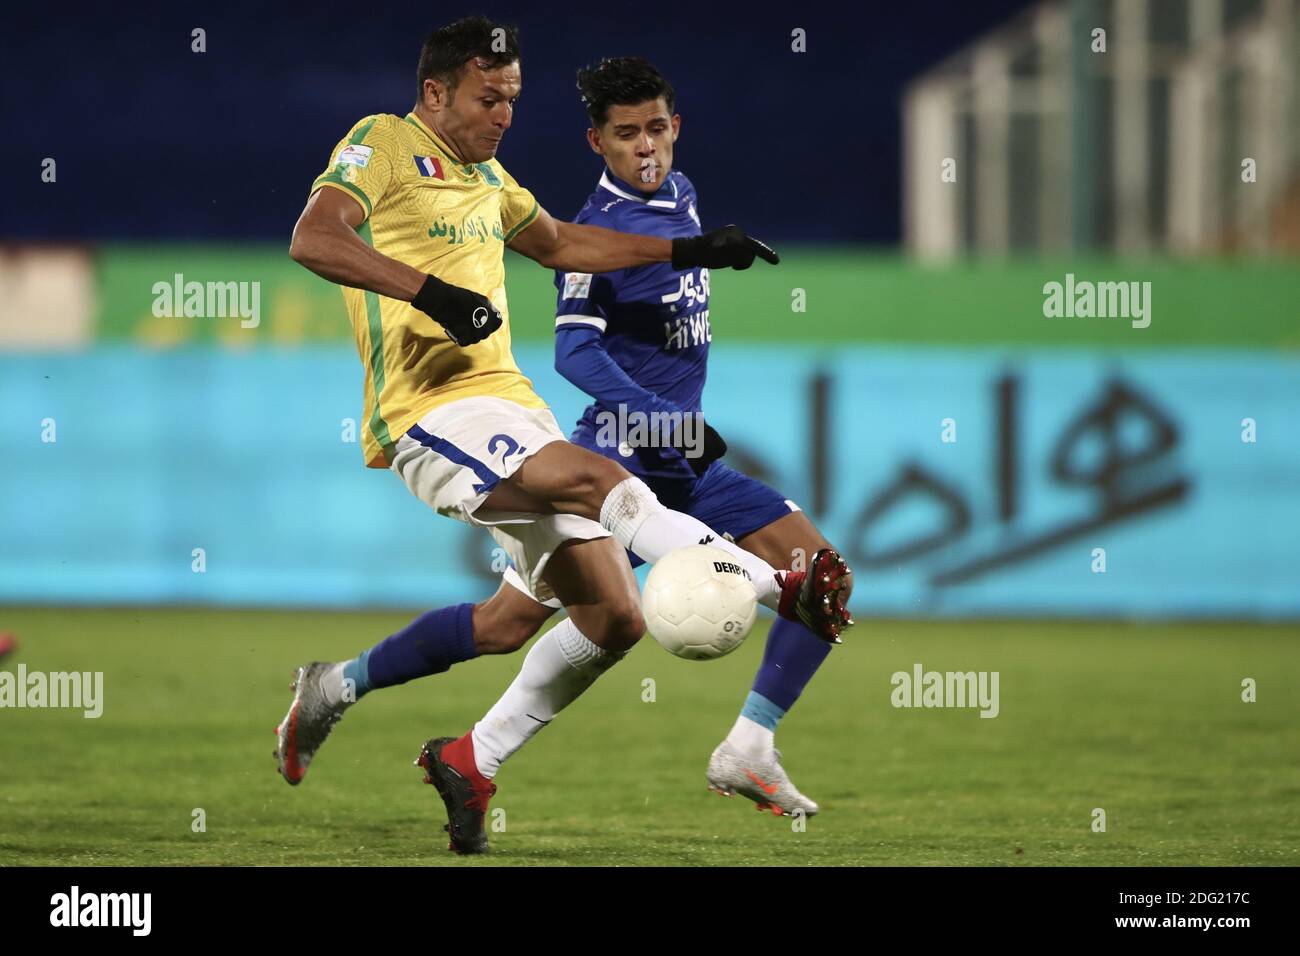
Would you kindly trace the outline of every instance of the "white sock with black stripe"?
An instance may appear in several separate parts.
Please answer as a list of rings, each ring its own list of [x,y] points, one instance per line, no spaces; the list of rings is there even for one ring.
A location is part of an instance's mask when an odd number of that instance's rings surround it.
[[[479,772],[488,778],[494,777],[503,762],[586,690],[603,673],[625,655],[600,648],[584,636],[568,617],[536,641],[525,657],[519,673],[501,697],[472,730],[473,751]]]
[[[709,539],[707,543],[729,553],[749,574],[762,603],[776,611],[780,596],[780,585],[776,578],[776,570],[761,558],[741,548],[689,515],[669,509],[658,501],[651,489],[640,478],[630,477],[613,487],[602,504],[600,522],[623,546],[651,564],[673,551]]]

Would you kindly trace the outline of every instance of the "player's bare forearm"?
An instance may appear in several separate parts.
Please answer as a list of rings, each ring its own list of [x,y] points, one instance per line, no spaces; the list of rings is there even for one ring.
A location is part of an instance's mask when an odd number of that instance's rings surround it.
[[[779,256],[771,247],[747,235],[738,226],[730,225],[698,235],[672,239],[628,234],[586,224],[561,223],[541,209],[537,219],[511,241],[511,248],[549,268],[568,272],[601,273],[661,262],[670,262],[674,269],[683,270],[697,267],[747,269],[757,257],[771,264],[779,263]]]
[[[392,298],[409,301],[417,294],[425,278],[424,273],[377,252],[346,227],[340,229],[324,226],[303,231],[297,230],[290,252],[291,257],[311,271],[333,283],[374,292]]]
[[[541,209],[536,220],[511,241],[511,248],[550,269],[588,273],[599,273],[671,260],[672,244],[668,239],[624,233],[595,226],[560,222]]]
[[[670,239],[630,234],[585,224],[557,223],[560,242],[553,254],[550,268],[583,273],[600,273],[649,264],[670,261],[672,248]]]
[[[374,292],[395,299],[410,301],[416,296],[425,280],[425,274],[377,251],[357,234],[356,229],[363,220],[363,211],[356,201],[334,189],[324,188],[314,193],[295,227],[290,248],[290,257],[317,275],[338,284]]]

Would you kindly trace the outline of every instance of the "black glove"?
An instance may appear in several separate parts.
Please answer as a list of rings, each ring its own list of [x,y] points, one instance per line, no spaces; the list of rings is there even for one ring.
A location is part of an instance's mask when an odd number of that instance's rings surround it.
[[[430,316],[441,325],[453,342],[462,347],[483,341],[503,325],[501,314],[486,297],[475,292],[445,283],[430,274],[411,304]]]
[[[684,441],[683,428],[679,427],[672,436],[673,445],[683,456],[697,476],[702,476],[711,464],[725,455],[727,451],[727,444],[717,431],[700,418],[699,424],[703,426],[703,438],[702,447],[688,449]],[[698,456],[692,453],[698,451]]]
[[[672,241],[671,265],[676,271],[698,267],[746,269],[750,267],[757,256],[772,264],[779,263],[779,255],[764,243],[746,235],[741,228],[733,224],[696,237],[678,238]]]

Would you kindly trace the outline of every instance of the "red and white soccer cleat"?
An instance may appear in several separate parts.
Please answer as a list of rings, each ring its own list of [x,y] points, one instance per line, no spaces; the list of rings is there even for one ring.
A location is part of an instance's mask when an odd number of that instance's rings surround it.
[[[814,554],[806,571],[785,571],[782,580],[778,612],[782,617],[802,623],[817,636],[830,643],[841,644],[840,635],[843,629],[854,624],[846,606],[847,597],[851,589],[852,573],[844,559],[832,548],[822,548]]]

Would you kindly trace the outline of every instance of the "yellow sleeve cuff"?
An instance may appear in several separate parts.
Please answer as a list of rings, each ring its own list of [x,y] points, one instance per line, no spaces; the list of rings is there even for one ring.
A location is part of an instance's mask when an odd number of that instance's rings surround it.
[[[367,219],[372,211],[370,200],[363,191],[353,184],[346,181],[335,170],[318,177],[314,182],[311,189],[313,193],[323,186],[328,186],[345,191],[361,204]]]
[[[521,231],[533,222],[539,214],[540,207],[537,201],[535,200],[532,208],[528,215],[509,230],[504,239],[504,243],[507,244]]]

